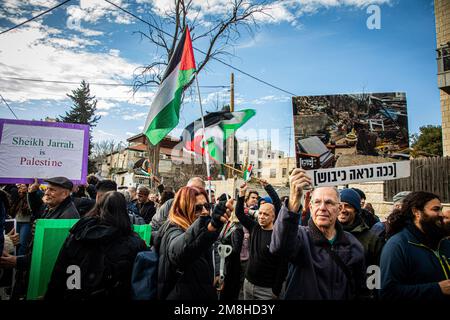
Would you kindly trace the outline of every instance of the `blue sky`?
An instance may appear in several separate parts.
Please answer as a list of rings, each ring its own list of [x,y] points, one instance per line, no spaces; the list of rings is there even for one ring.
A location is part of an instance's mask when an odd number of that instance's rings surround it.
[[[271,18],[259,19],[259,28],[251,35],[243,31],[233,50],[234,57],[226,57],[225,62],[297,95],[314,95],[365,92],[380,92],[401,91],[407,94],[410,133],[418,132],[420,126],[441,123],[441,117],[436,75],[436,45],[433,0],[287,0],[281,1],[268,1]],[[20,119],[37,119],[62,115],[72,105],[64,95],[79,86],[75,84],[62,84],[13,80],[10,78],[26,78],[74,82],[78,83],[83,79],[92,83],[132,83],[135,68],[159,59],[155,48],[138,35],[137,31],[147,32],[147,26],[101,0],[81,1],[75,0],[32,22],[0,36],[0,92]],[[234,70],[235,77],[236,109],[253,108],[258,114],[239,130],[239,137],[272,138],[276,148],[289,151],[289,128],[292,124],[292,110],[291,95],[262,84]],[[110,139],[125,141],[130,135],[141,132],[155,89],[140,90],[134,97],[129,88],[91,84],[91,90],[98,100],[98,113],[102,117],[93,133],[96,141]],[[0,30],[4,30],[61,2],[56,0],[2,0],[0,14]],[[151,16],[157,17],[173,2],[169,0],[154,0],[118,1],[112,1],[126,8],[146,20]],[[213,60],[199,76],[200,85],[229,85],[231,69]],[[194,1],[204,27],[208,29],[208,19],[217,18],[226,13],[226,4],[229,0]],[[227,88],[201,88],[205,109],[211,111],[230,100]],[[170,134],[177,136],[182,128],[200,116],[198,103],[187,98],[181,112],[179,128]],[[381,11],[381,30],[369,30],[365,23],[370,16],[365,9],[371,4],[377,4]],[[0,118],[15,118],[3,103],[0,108]],[[205,50],[205,42],[193,43],[200,49]],[[197,61],[203,58],[200,53],[195,52]],[[77,20],[80,24],[69,24]]]

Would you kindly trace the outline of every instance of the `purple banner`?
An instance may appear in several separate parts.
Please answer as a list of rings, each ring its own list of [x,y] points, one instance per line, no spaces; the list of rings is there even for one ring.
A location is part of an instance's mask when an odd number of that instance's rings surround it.
[[[0,184],[23,183],[33,183],[35,176],[39,181],[56,176],[64,176],[68,178],[75,184],[85,184],[87,175],[89,140],[89,126],[82,124],[4,119],[0,119]]]

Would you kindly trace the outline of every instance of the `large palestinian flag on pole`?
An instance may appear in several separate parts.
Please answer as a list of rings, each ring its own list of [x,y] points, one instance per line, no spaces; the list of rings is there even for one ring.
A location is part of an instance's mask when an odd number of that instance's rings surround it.
[[[153,100],[150,109],[144,128],[143,132],[154,146],[158,144],[171,130],[176,127],[179,121],[179,116],[182,94],[187,84],[191,81],[195,71],[195,63],[189,29],[186,27],[173,55],[170,60],[156,95]]]
[[[204,135],[201,118],[193,122],[186,127],[183,132],[183,136],[184,150],[188,152],[208,157],[217,163],[223,163],[223,157],[225,144],[225,140],[233,133],[248,121],[252,117],[256,114],[255,110],[249,109],[243,110],[234,112],[224,111],[208,113],[204,118],[205,124],[206,141],[207,147],[203,142]]]

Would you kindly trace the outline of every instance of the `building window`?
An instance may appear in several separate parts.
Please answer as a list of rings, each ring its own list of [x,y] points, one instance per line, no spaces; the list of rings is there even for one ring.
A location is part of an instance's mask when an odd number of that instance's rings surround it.
[[[276,178],[276,169],[270,169],[270,178]]]
[[[243,154],[243,150],[241,150],[243,149],[239,150],[239,154],[242,155]]]
[[[450,45],[447,45],[437,50],[438,56],[438,73],[440,73],[450,71]]]
[[[251,150],[250,153],[251,155],[255,155],[255,150]]]
[[[262,158],[263,157],[263,153],[262,150],[258,150],[258,158]]]
[[[262,162],[260,161],[258,161],[258,168],[261,168],[262,166]]]
[[[286,177],[287,173],[287,168],[282,168],[282,177]]]
[[[260,178],[261,178],[261,172],[257,172],[257,177]]]

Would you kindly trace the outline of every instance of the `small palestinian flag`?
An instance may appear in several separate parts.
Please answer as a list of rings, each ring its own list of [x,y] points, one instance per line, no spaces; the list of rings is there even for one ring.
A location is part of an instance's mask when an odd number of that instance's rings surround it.
[[[255,115],[255,110],[249,109],[232,112],[228,111],[211,112],[204,116],[205,128],[206,134],[204,134],[202,125],[201,118],[193,122],[186,127],[183,132],[184,151],[204,156],[206,155],[216,163],[224,163],[223,159],[225,147],[225,142],[228,137],[246,123],[249,119]],[[206,146],[203,139],[203,138],[206,135]]]
[[[151,105],[144,128],[143,132],[147,137],[150,142],[154,145],[158,144],[170,131],[178,125],[179,119],[179,114],[183,92],[192,79],[196,69],[189,29],[186,27],[184,32],[171,58],[163,76],[161,83]]]
[[[244,172],[243,177],[243,178],[245,182],[249,181],[251,178],[253,167],[253,165],[251,164],[249,165],[248,165]]]

